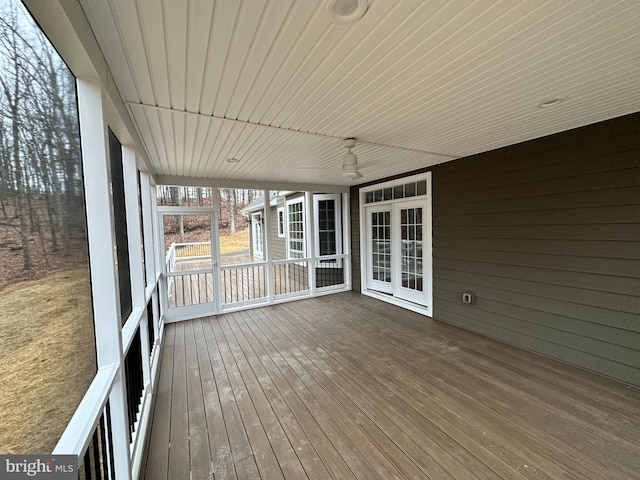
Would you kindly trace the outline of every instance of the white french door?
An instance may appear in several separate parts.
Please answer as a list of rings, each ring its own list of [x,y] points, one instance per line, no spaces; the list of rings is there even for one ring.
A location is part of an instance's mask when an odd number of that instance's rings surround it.
[[[253,212],[251,221],[253,244],[252,242],[253,255],[256,260],[263,260],[263,246],[264,242],[263,237],[263,223],[262,212],[254,213]]]
[[[428,302],[427,290],[430,279],[427,275],[425,252],[424,243],[428,234],[426,221],[427,205],[426,200],[415,200],[411,201],[401,201],[383,205],[366,207],[367,246],[366,283],[367,289],[391,295],[395,298],[426,306]]]
[[[393,264],[392,241],[392,229],[391,216],[392,210],[390,206],[380,206],[366,208],[367,216],[368,248],[367,265],[367,288],[373,290],[385,293],[393,293]]]
[[[392,237],[394,241],[393,249],[395,256],[393,264],[394,284],[393,293],[395,297],[424,305],[427,300],[425,293],[427,285],[424,267],[425,263],[423,241],[425,234],[425,202],[403,202],[393,205],[393,233]]]

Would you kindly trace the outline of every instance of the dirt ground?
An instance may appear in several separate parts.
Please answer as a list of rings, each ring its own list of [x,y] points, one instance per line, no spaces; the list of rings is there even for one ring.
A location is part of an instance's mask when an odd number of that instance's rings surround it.
[[[54,447],[89,385],[96,371],[92,313],[86,267],[65,271],[59,271],[39,280],[16,283],[0,290],[0,386],[0,453],[7,454],[50,453]]]
[[[30,247],[32,268],[28,270],[23,270],[23,260],[22,251],[18,249],[21,243],[19,233],[14,228],[0,227],[0,289],[10,284],[22,281],[43,278],[53,272],[76,267],[85,264],[87,260],[87,244],[85,239],[76,239],[72,245],[70,255],[66,256],[61,252],[55,253],[50,252],[44,253],[41,242],[36,236],[32,236],[29,241]]]
[[[15,228],[2,226],[0,233],[0,454],[20,454],[51,453],[96,372],[95,351],[86,240],[76,239],[68,257],[59,252],[44,252],[37,236],[30,239],[32,269],[24,270],[19,234]]]

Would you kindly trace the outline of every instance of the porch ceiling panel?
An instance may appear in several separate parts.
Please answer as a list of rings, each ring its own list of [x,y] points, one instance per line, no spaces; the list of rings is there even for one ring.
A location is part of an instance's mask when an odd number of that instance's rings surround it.
[[[640,3],[636,0],[566,1],[369,0],[369,9],[361,20],[346,25],[333,22],[325,10],[326,0],[179,0],[79,0],[100,44],[117,85],[158,174],[260,181],[310,182],[337,185],[364,182],[588,124],[640,110]],[[362,179],[350,180],[341,177],[342,138],[354,136],[363,143],[356,147]],[[559,97],[564,101],[553,108],[539,108],[540,102]],[[231,157],[239,159],[234,165],[224,160]]]
[[[129,104],[134,120],[146,133],[164,175],[183,177],[250,180],[259,179],[266,182],[286,181],[290,178],[309,184],[319,183],[318,178],[333,178],[341,175],[344,150],[339,140],[328,136],[298,132],[284,129],[153,107]],[[359,158],[359,170],[365,176],[372,174],[388,176],[398,173],[398,166],[407,171],[417,164],[427,166],[448,161],[448,157],[427,152],[362,142],[356,148]],[[229,162],[234,158],[239,162]]]

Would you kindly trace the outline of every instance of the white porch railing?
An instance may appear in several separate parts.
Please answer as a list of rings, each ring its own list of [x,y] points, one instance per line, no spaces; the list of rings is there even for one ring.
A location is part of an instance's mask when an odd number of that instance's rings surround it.
[[[165,257],[166,271],[167,306],[171,308],[214,302],[214,285],[211,255],[211,242],[197,242],[195,243],[172,243],[169,248]]]
[[[122,329],[122,348],[125,353],[123,363],[105,366],[100,368],[52,453],[56,455],[77,455],[79,478],[95,479],[108,479],[126,477],[130,474],[135,477],[140,468],[146,433],[150,423],[152,397],[151,392],[159,367],[160,346],[163,334],[163,325],[158,322],[157,283],[155,288],[151,288],[147,294],[147,308],[134,309]],[[128,448],[123,449],[113,441],[113,427],[110,420],[112,408],[121,408],[125,406],[129,431],[127,436],[129,443]],[[118,454],[117,450],[126,451],[132,470],[124,474],[114,459]],[[119,394],[124,394],[124,398],[112,398],[114,386],[123,373],[126,386],[125,391],[120,390]]]
[[[221,297],[223,305],[242,304],[268,298],[268,287],[267,262],[261,262],[259,263],[253,263],[229,265],[225,265],[221,267]]]

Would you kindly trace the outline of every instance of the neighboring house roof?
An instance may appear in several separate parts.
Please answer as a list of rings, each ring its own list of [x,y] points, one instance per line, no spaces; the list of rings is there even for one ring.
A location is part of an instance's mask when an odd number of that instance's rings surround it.
[[[254,212],[260,210],[264,208],[264,195],[255,199],[240,211],[244,214]],[[275,191],[270,191],[270,206],[276,206],[277,202],[276,199],[279,192]]]

